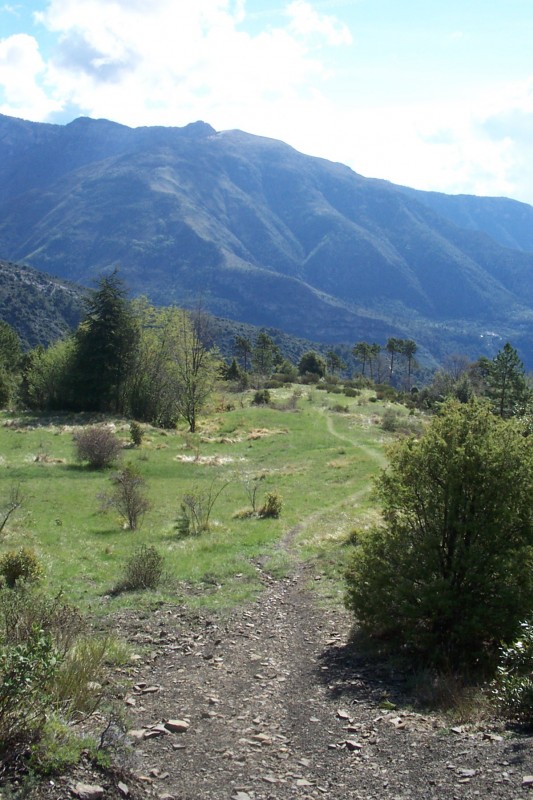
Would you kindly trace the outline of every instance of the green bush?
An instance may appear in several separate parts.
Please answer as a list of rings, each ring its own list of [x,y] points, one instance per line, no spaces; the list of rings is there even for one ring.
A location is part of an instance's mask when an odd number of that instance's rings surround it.
[[[156,589],[159,585],[163,574],[164,564],[164,557],[152,546],[147,546],[143,545],[134,552],[126,564],[123,577],[117,588],[123,591],[134,591],[150,589]]]
[[[496,678],[492,685],[492,693],[500,708],[511,717],[518,719],[528,724],[533,724],[533,623],[522,623],[519,637],[512,644],[501,648]]]
[[[33,626],[24,642],[4,643],[0,649],[0,746],[4,751],[11,745],[20,743],[33,739],[43,724],[50,704],[50,687],[59,663],[58,655],[51,634]]]
[[[465,405],[452,400],[445,405],[420,439],[410,438],[397,442],[390,450],[390,464],[377,480],[377,494],[382,506],[384,524],[362,534],[347,574],[347,603],[366,632],[402,650],[414,660],[450,671],[493,669],[500,642],[513,640],[521,620],[530,618],[533,608],[533,587],[531,494],[533,486],[533,451],[519,424],[497,418],[485,403],[475,402]]]
[[[34,551],[23,546],[16,550],[9,551],[3,554],[0,558],[0,574],[4,579],[8,587],[14,588],[18,581],[25,581],[31,583],[39,582],[44,577],[44,569],[42,564]]]
[[[281,515],[282,505],[283,505],[281,496],[276,492],[268,492],[265,496],[264,502],[258,513],[259,518],[277,518]]]
[[[265,388],[266,389],[257,390],[254,395],[252,402],[255,405],[267,405],[271,402],[271,398],[269,390]]]
[[[74,435],[74,441],[77,459],[83,462],[87,462],[91,468],[98,469],[102,469],[112,464],[118,457],[122,449],[122,443],[108,427],[98,427],[83,428],[83,430]]]
[[[355,397],[360,396],[361,392],[359,389],[354,388],[350,386],[345,385],[343,389],[343,391],[346,397],[354,398]]]
[[[130,422],[129,430],[130,436],[132,443],[135,447],[140,447],[142,443],[144,432],[142,427],[139,423],[134,420]]]

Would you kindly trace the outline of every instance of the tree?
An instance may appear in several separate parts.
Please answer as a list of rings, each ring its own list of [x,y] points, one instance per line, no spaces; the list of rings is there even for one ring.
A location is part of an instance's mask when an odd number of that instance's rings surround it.
[[[298,366],[298,370],[301,376],[307,373],[323,377],[326,372],[326,363],[323,357],[314,351],[306,351],[301,357]]]
[[[531,500],[533,493],[533,451],[520,423],[494,416],[486,402],[475,401],[465,404],[448,400],[420,440],[412,438],[396,443],[390,453],[390,466],[376,481],[383,512],[383,524],[360,536],[348,574],[347,603],[367,632],[390,639],[406,653],[439,667],[454,670],[478,669],[496,654],[500,643],[512,641],[521,621],[530,617],[533,610],[533,524]]]
[[[4,321],[0,321],[0,406],[6,406],[14,397],[19,380],[19,374],[22,357],[21,343],[18,335],[12,327]]]
[[[20,392],[22,400],[29,408],[43,410],[61,410],[73,407],[72,386],[72,375],[77,363],[77,353],[75,340],[72,336],[65,339],[60,340],[45,350],[41,345],[23,356],[22,379]]]
[[[408,389],[411,390],[411,377],[413,365],[417,362],[414,361],[414,356],[417,351],[417,346],[414,340],[409,339],[407,340],[403,340],[402,344],[401,349],[402,354],[407,358],[408,364]]]
[[[356,343],[352,349],[352,352],[355,358],[361,365],[361,373],[364,377],[365,373],[366,364],[370,361],[370,351],[371,345],[366,342],[362,341]]]
[[[486,370],[486,379],[488,387],[488,394],[492,401],[494,412],[501,417],[507,418],[524,412],[531,392],[527,385],[523,363],[520,359],[517,351],[507,342],[491,362],[485,362]]]
[[[111,508],[115,509],[123,520],[129,530],[135,530],[141,525],[144,515],[151,505],[145,493],[146,482],[136,465],[128,464],[111,478],[113,489],[110,494],[103,494],[100,498],[104,509]]]
[[[82,410],[103,411],[121,413],[126,410],[127,400],[126,388],[132,367],[139,334],[134,315],[126,297],[125,287],[116,270],[111,275],[100,278],[97,289],[87,301],[87,312],[75,335],[76,349],[75,367],[72,375],[74,391],[75,405]]]
[[[403,340],[395,337],[390,337],[387,341],[385,349],[390,355],[389,370],[389,377],[391,381],[394,370],[394,361],[395,355],[402,352],[403,344]]]
[[[334,350],[329,350],[326,354],[326,365],[328,373],[334,375],[338,372],[345,370],[347,366],[343,359]]]
[[[179,413],[187,422],[191,433],[196,431],[197,417],[204,407],[211,392],[214,384],[216,372],[216,363],[212,354],[203,344],[202,327],[206,319],[204,315],[192,317],[187,312],[181,312],[177,331],[178,335],[175,344],[176,407]]]
[[[252,362],[254,371],[263,376],[267,376],[271,374],[275,364],[281,357],[279,349],[271,337],[267,334],[265,330],[261,330],[258,334],[252,354]]]
[[[248,370],[248,360],[251,355],[253,350],[251,341],[247,337],[236,335],[234,343],[234,350],[236,357],[241,359],[243,368],[246,373]]]

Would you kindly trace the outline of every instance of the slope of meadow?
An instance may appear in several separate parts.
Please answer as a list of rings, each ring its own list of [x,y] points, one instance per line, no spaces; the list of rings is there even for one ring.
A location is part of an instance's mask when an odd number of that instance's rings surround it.
[[[146,428],[141,447],[131,447],[128,422],[117,420],[99,421],[112,426],[125,445],[119,463],[135,463],[146,480],[151,506],[139,531],[124,530],[115,512],[102,512],[98,495],[109,490],[113,468],[96,472],[76,462],[72,436],[83,426],[98,421],[84,416],[5,416],[0,431],[2,500],[8,497],[10,486],[19,484],[25,501],[6,529],[1,543],[2,551],[23,545],[34,547],[44,562],[48,582],[53,589],[62,589],[71,600],[97,610],[109,605],[108,593],[118,581],[126,559],[141,545],[155,546],[165,558],[166,575],[159,592],[160,599],[226,606],[255,595],[260,587],[256,571],[256,559],[271,559],[273,568],[283,569],[282,558],[275,548],[278,541],[289,530],[299,525],[298,538],[310,556],[334,563],[339,544],[353,527],[374,514],[369,498],[370,480],[384,461],[383,444],[389,436],[379,425],[385,407],[367,393],[355,398],[327,394],[312,388],[272,391],[272,405],[260,408],[251,404],[252,394],[219,396],[218,407],[203,419],[199,434]],[[175,527],[184,494],[221,490],[212,512],[210,531],[200,536],[180,538]],[[278,492],[284,501],[280,519],[259,519],[238,514],[249,506],[247,488],[256,482],[258,506],[267,492]],[[112,605],[145,602],[137,595],[113,598]]]

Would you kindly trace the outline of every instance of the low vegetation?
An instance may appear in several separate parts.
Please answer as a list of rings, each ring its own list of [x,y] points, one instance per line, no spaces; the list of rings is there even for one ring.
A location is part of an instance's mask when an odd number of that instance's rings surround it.
[[[91,634],[86,622],[127,606],[146,609],[167,602],[227,609],[256,597],[263,590],[256,564],[280,566],[279,543],[285,538],[316,575],[324,603],[347,603],[359,627],[385,651],[431,673],[486,681],[502,713],[529,720],[531,705],[533,586],[531,579],[533,468],[530,443],[531,391],[516,353],[509,345],[493,360],[459,365],[418,390],[414,385],[416,344],[410,340],[390,340],[385,347],[359,341],[352,350],[361,372],[345,378],[346,363],[337,352],[303,352],[297,366],[288,362],[265,330],[253,342],[238,336],[233,362],[224,365],[208,342],[204,319],[175,309],[156,310],[142,302],[130,306],[114,276],[102,282],[75,337],[27,355],[23,372],[9,384],[10,398],[19,397],[20,411],[3,413],[0,444],[6,487],[0,495],[0,740],[4,749],[29,741],[43,771],[51,767],[47,752],[59,763],[61,746],[73,720],[90,713],[102,699],[102,677],[111,654],[108,640]],[[108,351],[110,329],[102,325],[103,307],[123,323],[121,336]]]

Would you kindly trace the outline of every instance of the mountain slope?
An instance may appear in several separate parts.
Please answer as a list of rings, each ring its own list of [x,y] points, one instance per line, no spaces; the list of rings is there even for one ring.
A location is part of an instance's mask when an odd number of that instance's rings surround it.
[[[83,289],[27,267],[0,260],[0,319],[11,325],[18,333],[25,348],[48,344],[60,338],[79,323],[83,312]]]
[[[161,303],[195,304],[199,298],[212,313],[253,324],[276,327],[309,339],[335,342],[386,338],[393,335],[413,336],[437,358],[458,347],[475,354],[493,350],[495,342],[511,337],[526,359],[533,361],[533,347],[528,329],[533,318],[533,254],[504,247],[481,230],[467,230],[464,209],[442,212],[428,198],[382,181],[363,178],[345,166],[302,155],[284,143],[233,131],[218,133],[203,122],[182,129],[148,128],[132,129],[102,120],[79,119],[66,126],[40,125],[0,117],[0,254],[74,281],[89,283],[97,274],[118,264],[131,289]],[[518,223],[504,219],[500,219],[509,241],[517,240]],[[498,336],[481,338],[488,329]],[[476,216],[469,210],[470,229]],[[497,217],[498,200],[491,212]]]

